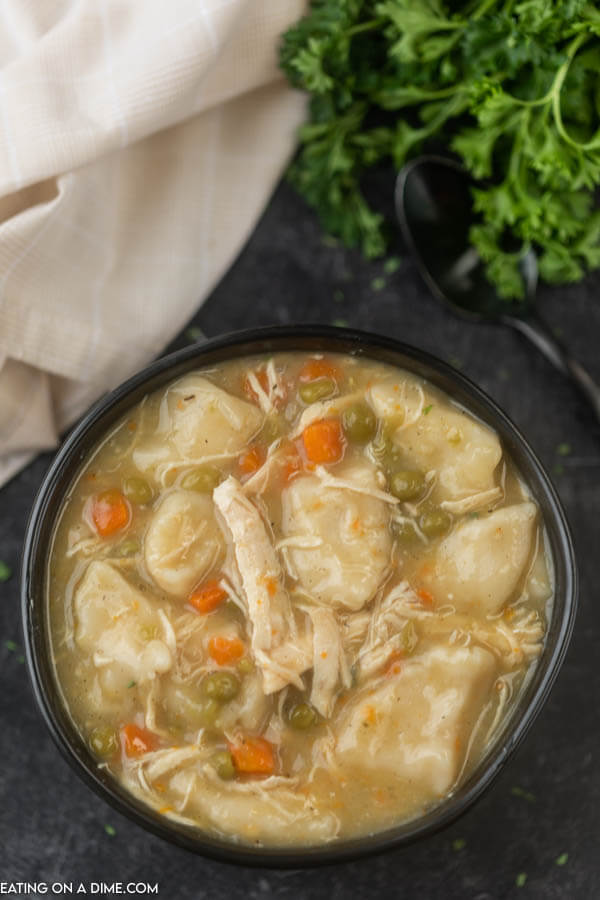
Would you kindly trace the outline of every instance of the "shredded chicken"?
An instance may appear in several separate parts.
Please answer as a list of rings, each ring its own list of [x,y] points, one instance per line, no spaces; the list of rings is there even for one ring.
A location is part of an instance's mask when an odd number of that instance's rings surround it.
[[[269,396],[278,400],[282,400],[285,399],[285,389],[282,376],[277,372],[274,361],[272,358],[268,362],[266,368],[266,372],[269,388]]]
[[[249,372],[247,376],[248,383],[256,395],[261,409],[265,414],[269,414],[274,410],[274,406],[270,396],[262,387],[259,380],[254,372]]]
[[[341,478],[331,475],[329,471],[323,466],[317,465],[315,468],[315,474],[325,486],[334,488],[343,489],[370,496],[396,506],[400,503],[399,499],[387,492],[372,488],[360,483],[358,479],[354,480]]]
[[[401,415],[401,422],[397,427],[396,432],[404,430],[417,422],[421,416],[425,405],[425,394],[420,384],[412,379],[408,380],[404,379],[400,384],[383,383],[372,386],[368,392],[368,396],[379,417],[393,419]],[[408,396],[411,389],[414,396]]]
[[[395,601],[397,612],[407,619],[419,621],[423,632],[429,636],[448,634],[452,643],[466,646],[473,641],[486,647],[503,659],[504,663],[510,666],[517,665],[527,658],[531,659],[541,652],[544,629],[538,614],[533,611],[525,612],[522,617],[514,616],[510,624],[500,618],[478,621],[467,615],[457,613],[450,604],[433,611],[424,609],[419,599],[404,582],[392,589],[386,600]]]
[[[459,500],[445,500],[440,503],[441,508],[455,515],[459,515],[478,510],[484,507],[489,507],[497,503],[502,499],[503,493],[501,487],[495,487],[488,490],[482,491]]]
[[[331,715],[338,686],[351,687],[351,676],[344,652],[340,631],[334,614],[331,610],[323,608],[314,608],[309,611],[313,626],[313,680],[310,701],[320,714],[327,718]]]
[[[156,715],[156,709],[159,698],[159,693],[158,682],[155,678],[150,684],[150,686],[146,693],[145,704],[145,726],[151,731],[167,739],[171,738],[170,732],[160,727]]]
[[[265,526],[255,506],[246,498],[239,482],[231,476],[214,489],[213,500],[221,514],[233,541],[235,556],[248,606],[248,614],[252,624],[252,650],[270,650],[272,646],[281,642],[286,630],[286,620],[290,612],[289,601],[282,585],[281,570],[273,547],[267,534]]]
[[[412,651],[416,642],[416,632],[409,632],[410,621],[402,612],[403,603],[413,603],[414,594],[407,582],[403,582],[375,605],[370,616],[367,636],[358,654],[357,660],[359,667],[359,680],[364,680],[383,668],[391,658],[403,651]]]
[[[242,486],[231,476],[214,490],[213,498],[233,539],[235,557],[247,606],[247,613],[252,625],[251,646],[255,661],[262,671],[264,692],[269,695],[289,683],[304,688],[300,675],[310,666],[310,656],[300,643],[289,641],[292,616],[289,598],[283,587],[281,568],[259,512],[244,494]]]
[[[198,761],[206,760],[211,749],[194,744],[190,744],[180,748],[166,748],[151,752],[130,761],[128,765],[139,772],[143,772],[143,776],[147,784],[153,782],[158,778],[183,766]]]
[[[305,409],[301,415],[296,427],[290,435],[292,439],[302,434],[306,427],[316,421],[338,415],[350,406],[363,398],[363,392],[357,392],[328,400],[320,401],[313,403]]]
[[[283,455],[281,451],[281,443],[278,439],[270,445],[267,452],[267,456],[264,462],[243,484],[243,489],[246,494],[260,494],[266,490],[271,474],[276,466],[280,463]]]

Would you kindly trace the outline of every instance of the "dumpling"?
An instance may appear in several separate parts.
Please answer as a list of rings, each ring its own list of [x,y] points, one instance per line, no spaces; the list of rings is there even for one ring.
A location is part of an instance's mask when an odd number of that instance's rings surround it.
[[[176,800],[178,809],[182,809],[185,816],[198,816],[223,834],[259,845],[288,846],[294,843],[316,843],[330,841],[337,835],[339,823],[334,813],[317,809],[317,801],[310,793],[298,792],[293,783],[288,784],[286,779],[275,777],[264,779],[222,781],[211,771],[211,767],[198,762],[169,775],[161,774],[161,781]],[[173,751],[174,762],[178,753],[183,757],[183,750]],[[140,789],[133,781],[130,785],[135,793]]]
[[[144,541],[145,562],[148,572],[159,587],[169,594],[186,597],[200,580],[213,567],[223,551],[222,535],[215,517],[213,502],[210,496],[191,491],[175,490],[168,494],[154,513],[147,530]]]
[[[167,395],[171,424],[172,442],[182,457],[197,459],[203,456],[241,451],[262,425],[263,415],[258,407],[230,394],[200,375],[189,375],[172,386]]]
[[[168,671],[172,667],[175,648],[171,629],[165,623],[166,617],[145,594],[135,588],[107,561],[93,561],[88,566],[74,594],[75,640],[82,652],[93,658],[94,664],[100,671],[102,689],[110,694],[121,691],[132,680],[141,683],[150,680],[157,674]],[[156,637],[147,639],[153,633]]]
[[[515,589],[530,558],[535,530],[536,508],[530,501],[499,509],[487,516],[468,520],[458,525],[452,533],[440,543],[435,556],[433,569],[423,578],[439,604],[449,602],[460,612],[494,614],[501,609]]]
[[[159,426],[155,437],[137,446],[133,453],[134,462],[141,471],[149,471],[180,462],[201,463],[205,457],[233,456],[242,451],[263,424],[264,416],[258,407],[228,393],[200,375],[192,374],[181,379],[169,389],[162,403]]]
[[[428,413],[423,412],[423,392],[418,390],[417,382],[407,382],[412,387],[396,390],[398,385],[392,382],[384,382],[370,389],[370,399],[378,416],[388,418],[400,415],[403,423],[394,434],[394,441],[402,450],[408,462],[424,472],[435,471],[437,475],[435,494],[437,500],[453,500],[495,488],[494,472],[502,456],[502,450],[497,434],[458,407],[451,408],[434,403],[428,404]]]
[[[495,662],[492,653],[482,648],[435,647],[420,656],[403,661],[398,674],[384,680],[379,688],[364,694],[349,708],[344,710],[337,728],[336,758],[347,778],[375,775],[378,779],[387,783],[401,782],[424,797],[437,800],[451,788],[459,773],[473,723],[471,710],[480,710],[484,705],[495,674]]]
[[[388,507],[384,501],[367,493],[379,491],[373,468],[368,465],[355,465],[344,472],[344,481],[355,484],[359,490],[325,485],[318,476],[304,476],[295,478],[282,494],[282,531],[286,539],[293,570],[305,590],[320,604],[357,611],[363,607],[377,591],[389,563],[391,548]]]

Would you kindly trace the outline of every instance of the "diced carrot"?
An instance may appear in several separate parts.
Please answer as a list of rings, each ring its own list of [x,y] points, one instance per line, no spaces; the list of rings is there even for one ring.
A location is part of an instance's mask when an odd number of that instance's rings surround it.
[[[256,377],[260,386],[266,394],[268,393],[269,387],[269,382],[266,370],[262,369],[253,372],[252,374]],[[243,382],[243,392],[252,402],[256,402],[258,396],[252,385],[248,376],[246,375]]]
[[[237,744],[229,743],[229,749],[233,758],[234,764],[238,772],[249,774],[258,774],[271,775],[275,769],[275,758],[272,744],[263,738],[246,736]]]
[[[334,363],[326,358],[319,359],[309,359],[303,366],[299,374],[299,380],[303,382],[307,382],[316,380],[325,377],[331,378],[336,381],[340,379],[341,373],[339,367]]]
[[[236,661],[244,655],[245,647],[243,643],[239,638],[235,637],[230,638],[216,635],[210,638],[208,644],[209,655],[213,658],[218,665],[226,665]]]
[[[133,757],[140,756],[157,748],[158,741],[157,736],[153,733],[133,723],[130,723],[123,726],[120,731],[123,750],[128,757]]]
[[[199,613],[204,614],[212,612],[226,599],[227,594],[216,579],[211,579],[195,590],[189,598],[188,603],[196,609]]]
[[[290,441],[282,442],[281,449],[283,456],[281,471],[281,478],[283,486],[287,485],[302,469],[302,460],[298,449],[294,443]]]
[[[238,461],[239,469],[243,475],[248,475],[252,474],[260,468],[264,462],[265,456],[264,451],[258,446],[252,447],[242,454]]]
[[[305,452],[309,461],[313,463],[333,463],[339,461],[343,455],[345,442],[341,425],[338,419],[322,419],[309,424],[302,433],[302,438]]]
[[[421,600],[423,605],[428,608],[432,608],[434,604],[434,597],[430,592],[422,588],[417,591],[417,595]]]
[[[130,507],[122,493],[116,489],[109,489],[95,496],[92,501],[91,510],[92,519],[97,531],[102,537],[106,537],[126,527],[129,523],[131,516]]]

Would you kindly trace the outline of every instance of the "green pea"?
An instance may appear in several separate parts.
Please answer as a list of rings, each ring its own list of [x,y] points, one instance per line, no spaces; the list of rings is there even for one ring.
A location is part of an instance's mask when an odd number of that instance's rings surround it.
[[[303,701],[293,706],[289,712],[288,717],[289,724],[295,729],[300,730],[305,730],[313,726],[317,720],[317,714],[313,707]]]
[[[399,499],[403,501],[415,499],[423,494],[425,486],[425,480],[423,474],[417,471],[404,470],[400,470],[393,473],[390,478],[390,492]]]
[[[186,473],[181,480],[181,487],[187,490],[191,490],[201,493],[212,493],[213,489],[221,482],[221,472],[216,468],[210,465],[206,465],[194,469]]]
[[[89,742],[92,750],[99,756],[104,757],[108,757],[117,752],[119,744],[115,729],[108,726],[101,726],[93,729],[89,738]]]
[[[333,379],[325,377],[300,385],[299,390],[300,397],[305,404],[309,405],[323,399],[330,397],[335,393],[336,385]]]
[[[214,672],[208,675],[203,679],[201,687],[204,695],[219,702],[228,702],[238,695],[240,688],[240,682],[236,675],[230,672],[224,671],[222,672]]]
[[[154,496],[154,492],[148,481],[139,477],[128,477],[123,480],[122,484],[123,492],[127,498],[132,502],[141,505],[147,504],[151,502]]]
[[[375,437],[377,430],[377,419],[374,413],[366,403],[360,403],[347,408],[343,413],[342,418],[342,422],[345,434],[353,442],[359,444],[365,444],[370,441]]]
[[[235,776],[236,772],[231,753],[224,750],[215,753],[210,759],[211,764],[221,779],[226,780],[230,780]]]
[[[133,556],[138,553],[140,549],[140,545],[139,541],[133,538],[130,538],[120,543],[117,549],[118,554],[122,557],[128,557]]]
[[[438,508],[432,508],[422,514],[419,520],[419,526],[422,532],[428,537],[434,537],[439,536],[447,532],[450,528],[452,524],[452,518],[450,514],[443,510]]]

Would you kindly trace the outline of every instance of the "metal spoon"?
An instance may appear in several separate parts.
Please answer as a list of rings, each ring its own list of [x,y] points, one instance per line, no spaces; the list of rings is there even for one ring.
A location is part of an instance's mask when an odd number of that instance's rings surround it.
[[[516,329],[540,351],[562,373],[572,381],[592,408],[596,418],[600,423],[600,389],[580,363],[573,359],[539,316],[534,305],[538,274],[535,254],[529,250],[520,263],[526,291],[525,300],[508,302],[499,297],[485,277],[480,258],[476,250],[469,246],[468,233],[472,218],[472,202],[469,188],[472,182],[467,172],[454,160],[438,156],[422,156],[406,164],[398,175],[395,192],[396,211],[405,241],[414,258],[425,281],[434,295],[449,306],[455,313],[472,321],[498,322]]]

